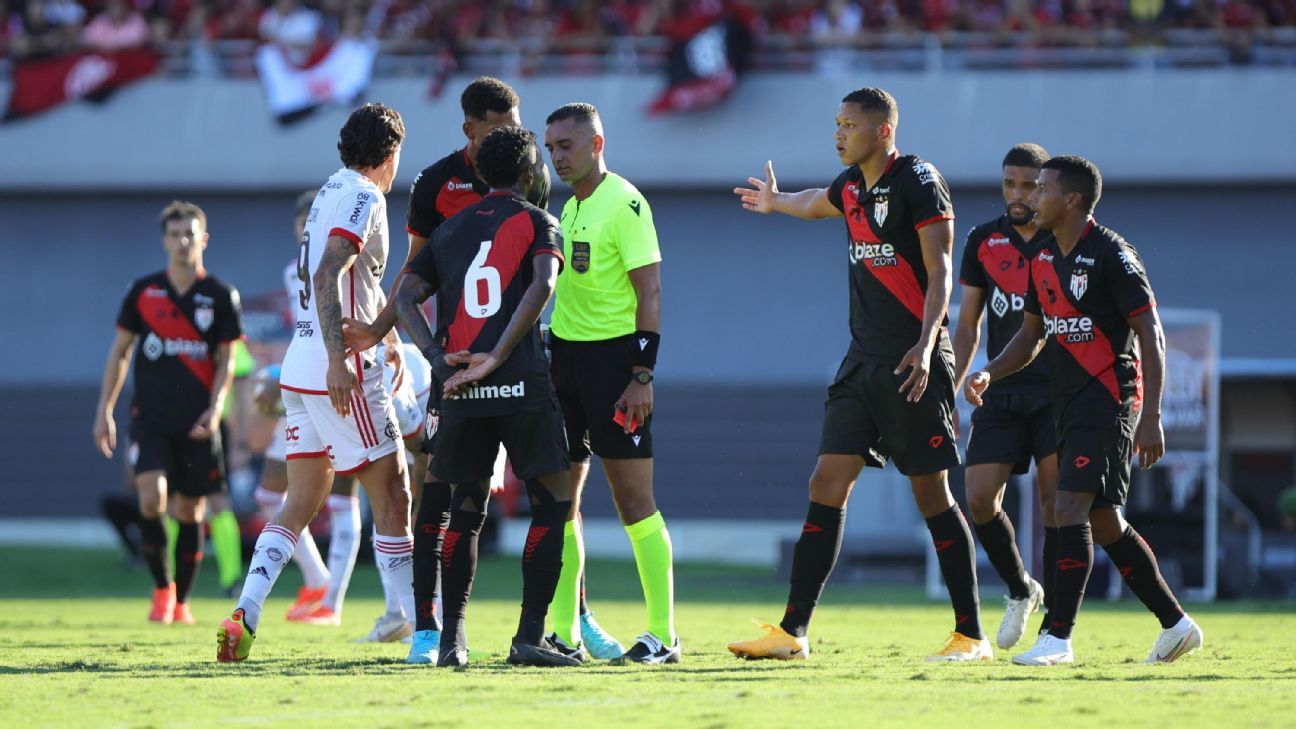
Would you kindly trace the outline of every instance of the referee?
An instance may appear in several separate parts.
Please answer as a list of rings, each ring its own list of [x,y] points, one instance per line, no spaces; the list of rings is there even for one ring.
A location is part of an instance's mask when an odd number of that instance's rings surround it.
[[[620,517],[631,540],[648,610],[648,628],[619,660],[649,664],[678,663],[681,655],[674,627],[672,549],[665,523],[654,502],[652,444],[653,374],[660,337],[660,252],[650,208],[638,190],[622,177],[608,171],[603,157],[605,137],[597,108],[585,102],[558,107],[546,120],[545,142],[557,175],[574,190],[564,207],[561,220],[567,265],[557,280],[555,308],[551,320],[552,377],[566,424],[572,467],[573,513],[565,531],[562,575],[552,608],[557,644],[571,650],[587,650],[595,657],[618,658],[590,618],[586,608],[578,622],[584,552],[578,516],[581,493],[588,474],[591,454],[600,456]]]

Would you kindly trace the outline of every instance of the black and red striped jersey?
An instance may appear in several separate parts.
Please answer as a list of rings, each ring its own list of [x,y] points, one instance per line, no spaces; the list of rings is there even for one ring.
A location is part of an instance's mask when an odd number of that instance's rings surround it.
[[[421,171],[412,184],[407,216],[407,233],[429,239],[438,226],[465,208],[478,202],[489,192],[489,186],[479,178],[467,155],[467,148],[462,148],[449,154]]]
[[[170,433],[187,433],[209,405],[214,379],[214,353],[218,345],[241,338],[243,334],[239,296],[236,289],[211,274],[203,275],[181,296],[171,284],[164,270],[141,278],[132,283],[120,309],[116,326],[137,336],[134,360],[134,387],[131,416],[145,418]]]
[[[960,268],[960,284],[986,290],[987,356],[992,359],[1000,354],[1021,327],[1029,279],[1029,262],[1052,241],[1053,237],[1049,231],[1038,231],[1030,241],[1024,241],[1006,214],[997,219],[974,228],[967,237]],[[1038,357],[1022,370],[992,384],[988,393],[1014,393],[1026,391],[1046,391],[1050,381],[1045,357]]]
[[[435,335],[447,352],[487,353],[496,346],[534,277],[533,257],[550,254],[563,261],[563,240],[557,219],[509,192],[494,192],[441,225],[407,268],[432,286],[436,294],[438,327]],[[497,370],[466,393],[442,402],[442,413],[470,416],[500,415],[540,409],[555,398],[538,323]]]
[[[1140,255],[1120,235],[1090,220],[1073,251],[1063,256],[1055,240],[1032,258],[1025,310],[1043,317],[1057,420],[1061,429],[1079,425],[1112,427],[1117,416],[1141,408],[1142,386],[1136,335],[1127,320],[1155,306],[1154,295]]]
[[[830,202],[844,214],[848,236],[851,346],[846,357],[860,361],[897,364],[907,351],[919,342],[928,281],[918,231],[926,225],[953,218],[953,207],[946,182],[934,166],[913,155],[901,156],[896,152],[876,184],[866,188],[859,166],[851,166],[834,181],[827,192]],[[948,336],[942,327],[939,347],[948,348]]]

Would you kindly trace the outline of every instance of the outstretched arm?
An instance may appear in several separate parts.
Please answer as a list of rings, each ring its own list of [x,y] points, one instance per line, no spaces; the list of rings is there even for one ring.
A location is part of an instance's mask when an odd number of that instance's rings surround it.
[[[1045,339],[1043,320],[1040,315],[1025,311],[1022,326],[999,356],[989,362],[984,370],[974,373],[967,381],[964,393],[969,403],[979,407],[982,403],[982,395],[991,382],[1001,379],[1018,371],[1031,363],[1042,349]]]
[[[745,209],[761,213],[778,212],[804,219],[817,219],[842,216],[842,212],[829,201],[827,188],[813,188],[794,193],[779,192],[771,161],[767,161],[765,169],[766,180],[749,176],[748,181],[754,188],[735,188],[734,193],[739,196]]]
[[[483,380],[508,358],[517,345],[536,325],[544,308],[553,294],[560,265],[559,257],[546,254],[533,256],[534,276],[522,299],[493,350],[485,355],[473,353],[469,368],[455,374],[444,382],[444,394],[449,397],[472,384]]]

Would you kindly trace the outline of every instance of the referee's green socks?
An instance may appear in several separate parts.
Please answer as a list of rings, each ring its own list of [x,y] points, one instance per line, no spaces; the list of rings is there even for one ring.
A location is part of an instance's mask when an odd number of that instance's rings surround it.
[[[671,541],[663,518],[659,511],[638,522],[624,526],[632,545],[648,612],[648,630],[667,645],[673,645],[676,639],[673,611],[673,557]]]
[[[570,646],[575,646],[579,644],[581,637],[578,614],[580,583],[585,561],[585,551],[578,518],[566,522],[564,529],[564,537],[562,553],[562,567],[557,588],[549,609],[554,630],[558,637]]]
[[[210,514],[208,519],[213,550],[216,558],[221,589],[227,589],[235,585],[243,574],[241,546],[241,536],[237,518],[232,511],[227,510]]]

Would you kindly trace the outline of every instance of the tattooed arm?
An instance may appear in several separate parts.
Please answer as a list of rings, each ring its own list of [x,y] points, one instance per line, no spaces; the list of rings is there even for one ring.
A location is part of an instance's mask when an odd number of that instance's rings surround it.
[[[328,359],[326,383],[332,405],[343,418],[350,415],[352,393],[358,386],[356,373],[353,365],[347,359],[343,337],[340,295],[340,278],[353,264],[358,255],[356,244],[343,237],[334,235],[329,237],[313,280],[313,286],[321,332]]]

